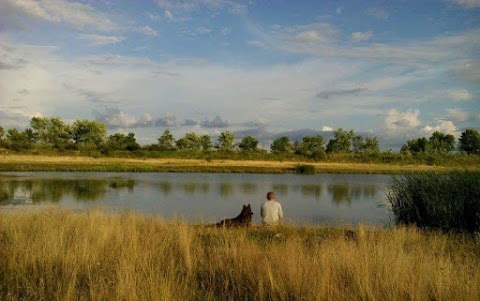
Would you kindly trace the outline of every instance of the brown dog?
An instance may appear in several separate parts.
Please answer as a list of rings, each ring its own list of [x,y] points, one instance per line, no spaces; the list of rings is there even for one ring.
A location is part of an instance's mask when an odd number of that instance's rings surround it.
[[[230,219],[225,219],[221,221],[216,224],[217,227],[238,227],[242,226],[246,227],[250,226],[252,220],[253,212],[252,212],[250,204],[246,205],[243,205],[243,208],[241,212],[237,217]]]

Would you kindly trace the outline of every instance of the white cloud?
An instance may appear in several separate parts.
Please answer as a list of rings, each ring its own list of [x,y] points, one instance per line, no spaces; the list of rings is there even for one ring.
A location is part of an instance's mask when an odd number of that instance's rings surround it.
[[[124,113],[124,112],[117,108],[112,108],[106,107],[103,113],[95,110],[94,109],[93,113],[95,120],[102,122],[109,128],[114,129],[122,129],[135,128],[148,127],[154,125],[150,114],[146,113],[137,118]]]
[[[452,100],[457,101],[467,101],[472,99],[472,95],[470,94],[468,90],[456,89],[452,89],[448,91],[448,95]]]
[[[436,131],[441,132],[447,134],[451,134],[456,137],[460,137],[460,133],[458,130],[456,126],[452,121],[448,120],[439,119],[435,125],[428,125],[421,129],[421,133],[427,136],[432,134],[432,133]]]
[[[387,130],[394,131],[407,131],[413,129],[417,127],[421,124],[419,117],[420,111],[411,109],[404,112],[400,112],[395,109],[391,109],[387,114],[384,120],[385,126]]]
[[[99,46],[111,44],[116,44],[125,40],[125,37],[119,36],[109,36],[93,34],[84,34],[79,36],[80,39],[88,41],[92,46]]]
[[[345,44],[340,31],[332,25],[325,23],[317,23],[285,27],[279,26],[271,27],[266,30],[250,22],[246,25],[256,37],[250,44],[267,49],[275,49],[291,53],[323,57],[337,57],[389,61],[399,61],[417,64],[429,64],[435,62],[456,61],[469,59],[471,55],[470,49],[480,49],[480,29],[470,30],[453,35],[443,35],[433,38],[421,40],[412,40],[407,42],[369,43],[356,46]],[[357,34],[356,37],[365,39],[370,35],[368,33]],[[474,68],[470,68],[469,73],[479,74]]]
[[[369,31],[365,32],[355,32],[351,34],[351,40],[355,42],[366,41],[368,41],[373,36],[373,32],[372,31]]]
[[[137,28],[137,31],[146,35],[153,36],[158,36],[158,32],[150,27],[151,26],[143,26],[145,27],[141,27]]]
[[[461,109],[453,108],[449,109],[447,109],[445,110],[448,117],[448,118],[453,120],[454,121],[461,121],[459,122],[465,121],[471,118],[472,115],[471,112],[466,111]]]
[[[247,8],[246,6],[236,1],[226,0],[156,0],[156,2],[160,8],[162,8],[166,10],[173,11],[178,14],[188,14],[194,11],[198,10],[202,8],[208,8],[208,10],[215,13],[224,10],[230,13],[235,14],[244,14]]]
[[[305,31],[300,33],[295,36],[295,39],[301,42],[321,42],[325,41],[325,37],[320,35],[320,33],[316,31],[312,30],[308,30],[310,31]]]
[[[227,27],[223,27],[220,31],[220,33],[224,36],[226,36],[230,34],[231,32],[231,28]]]
[[[7,14],[15,14],[27,16],[41,20],[47,21],[60,24],[66,24],[78,29],[92,28],[101,31],[110,31],[118,29],[120,27],[105,15],[89,5],[76,2],[71,2],[64,0],[46,0],[42,1],[28,0],[2,0],[2,10],[6,10]]]
[[[385,9],[379,8],[368,8],[366,12],[367,14],[383,20],[387,20],[389,18],[389,14]]]
[[[169,20],[173,20],[174,18],[172,13],[167,9],[165,9],[164,14],[165,17]]]
[[[150,19],[152,21],[158,21],[162,18],[158,15],[153,13],[148,13],[147,15]]]
[[[335,130],[331,127],[329,126],[323,126],[321,130],[324,132],[331,132]]]
[[[450,0],[454,3],[462,6],[468,9],[471,9],[480,7],[480,0]]]

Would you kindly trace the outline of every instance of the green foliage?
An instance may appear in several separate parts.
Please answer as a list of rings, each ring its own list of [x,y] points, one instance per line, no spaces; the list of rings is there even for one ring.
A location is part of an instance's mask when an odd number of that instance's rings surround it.
[[[435,131],[429,139],[429,145],[432,152],[443,153],[447,153],[453,151],[455,148],[455,139],[453,135],[449,134],[445,134],[438,131]]]
[[[164,131],[164,132],[158,139],[158,149],[161,151],[171,151],[175,150],[176,146],[175,145],[175,140],[173,135],[170,131],[169,129],[168,129]]]
[[[211,151],[213,147],[211,139],[212,138],[208,135],[202,135],[200,138],[202,150],[205,152],[207,152]]]
[[[327,145],[327,152],[330,153],[346,153],[350,152],[351,145],[352,143],[351,141],[354,136],[355,135],[353,130],[347,131],[346,131],[341,128],[337,129],[339,130],[334,131],[334,138],[329,141]]]
[[[179,150],[188,151],[199,151],[202,145],[201,144],[201,138],[194,133],[192,132],[190,133],[186,133],[185,136],[176,141],[176,145]]]
[[[31,149],[33,146],[34,141],[35,143],[35,137],[33,132],[31,129],[27,129],[24,131],[19,131],[15,128],[8,130],[6,136],[6,141],[7,147],[11,149],[16,151],[20,151],[26,149]]]
[[[427,139],[423,137],[421,138],[420,138],[408,140],[406,145],[402,146],[402,151],[407,152],[407,151],[415,154],[416,153],[424,153],[428,151],[429,149],[429,144]]]
[[[57,149],[65,149],[71,142],[72,137],[70,128],[61,118],[57,117],[53,117],[49,118],[45,117],[33,117],[30,121],[30,125],[37,139],[37,142],[45,145],[49,145]]]
[[[233,141],[234,143],[235,136],[234,134],[227,130],[223,131],[222,131],[218,138],[217,149],[220,151],[226,152],[230,152],[234,150],[234,146]]]
[[[379,143],[377,137],[369,137],[363,138],[362,136],[359,135],[352,137],[352,139],[353,153],[377,153],[380,151],[379,147]]]
[[[4,141],[5,131],[3,127],[1,125],[0,128],[0,146],[2,146]]]
[[[288,153],[292,152],[292,146],[287,136],[283,136],[274,140],[271,145],[270,149],[272,153]]]
[[[432,173],[420,174],[409,174],[398,178],[394,178],[390,185],[390,192],[388,198],[397,223],[410,225],[410,224],[425,228],[436,228],[446,230],[473,232],[480,232],[480,171],[472,172],[453,172],[446,174],[436,174]]]
[[[295,142],[293,147],[295,154],[311,157],[312,157],[315,153],[318,157],[321,152],[325,150],[324,145],[324,140],[323,136],[319,135],[315,136],[307,136],[303,137],[302,142]]]
[[[74,141],[76,145],[80,146],[84,146],[90,149],[94,149],[100,145],[105,140],[107,129],[106,131],[106,127],[103,123],[96,121],[88,120],[75,120],[72,126],[72,136]]]
[[[253,137],[251,136],[246,136],[242,138],[242,139],[238,146],[239,146],[240,150],[245,151],[255,151],[258,149],[258,145],[259,141]]]
[[[136,142],[135,134],[133,133],[128,133],[128,135],[126,135],[122,133],[116,133],[116,134],[109,136],[108,140],[107,141],[107,148],[109,151],[114,150],[119,150],[134,151],[140,149],[140,145]]]
[[[468,153],[469,154],[480,154],[480,132],[472,128],[470,128],[463,131],[459,140],[460,144],[460,150],[462,150]]]

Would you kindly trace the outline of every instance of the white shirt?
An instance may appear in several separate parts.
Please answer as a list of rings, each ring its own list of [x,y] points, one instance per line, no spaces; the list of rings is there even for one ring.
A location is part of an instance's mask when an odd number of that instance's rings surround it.
[[[283,218],[283,214],[281,204],[277,202],[274,200],[264,202],[261,206],[261,215],[263,224],[270,225],[276,225],[280,222],[278,221]]]

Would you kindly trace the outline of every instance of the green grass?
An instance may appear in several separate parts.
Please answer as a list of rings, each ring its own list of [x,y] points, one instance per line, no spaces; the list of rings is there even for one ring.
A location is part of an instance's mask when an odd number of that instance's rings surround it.
[[[459,171],[442,174],[408,174],[395,178],[390,185],[391,192],[388,197],[397,223],[410,225],[414,225],[425,228],[434,228],[449,231],[457,231],[476,232],[480,231],[480,170],[475,171]]]

